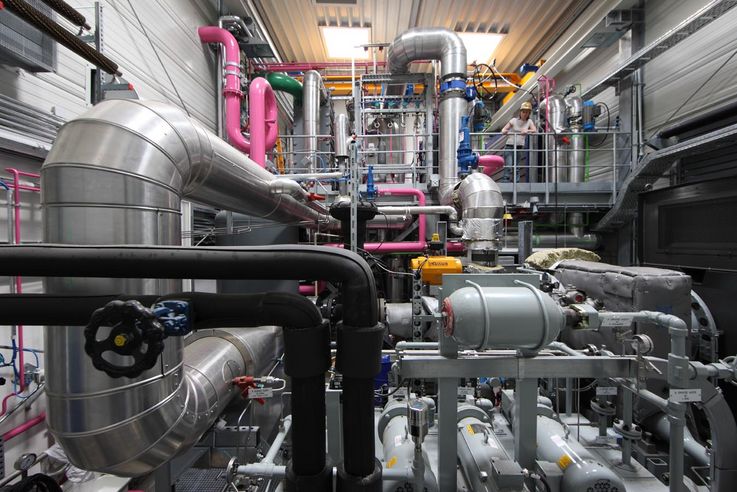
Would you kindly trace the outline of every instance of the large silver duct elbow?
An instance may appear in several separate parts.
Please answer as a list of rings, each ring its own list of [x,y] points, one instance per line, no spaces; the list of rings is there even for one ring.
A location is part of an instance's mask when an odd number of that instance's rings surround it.
[[[110,209],[126,210],[135,207],[145,208],[150,213],[179,214],[180,199],[187,198],[216,207],[282,222],[306,221],[315,224],[327,224],[332,222],[327,215],[316,211],[303,200],[295,198],[294,186],[289,187],[293,193],[274,193],[273,189],[287,186],[282,179],[275,185],[277,178],[188,116],[180,108],[160,102],[124,99],[105,101],[62,127],[42,169],[46,224],[56,224],[62,211],[70,215],[69,205],[103,204]],[[112,234],[99,244],[110,243]],[[144,243],[142,238],[130,243]],[[152,231],[139,231],[144,235]]]
[[[466,48],[462,40],[455,32],[441,28],[414,28],[398,36],[389,47],[387,53],[389,69],[393,74],[407,73],[410,62],[417,60],[441,60],[441,90],[439,108],[439,151],[438,155],[439,183],[438,191],[440,203],[444,205],[451,204],[453,190],[459,181],[457,173],[457,158],[458,136],[461,129],[461,117],[465,112],[467,104],[464,98],[467,62]]]
[[[441,61],[441,80],[451,76],[462,77],[465,81],[467,64],[466,48],[460,36],[453,31],[442,28],[415,28],[407,31],[397,37],[388,48],[387,54],[390,73],[395,74],[407,73],[409,64],[413,61],[429,59]]]
[[[181,245],[180,200],[185,197],[220,208],[285,222],[306,221],[318,225],[325,217],[300,200],[300,192],[291,184],[272,185],[276,178],[183,113],[180,109],[163,103],[128,100],[105,101],[63,126],[41,170],[44,214],[44,242],[51,243],[89,245],[133,244],[156,245]],[[185,350],[182,337],[169,337],[158,366],[134,378],[112,378],[95,368],[84,351],[84,330],[79,327],[46,327],[45,344],[47,366],[55,369],[47,373],[47,421],[50,432],[65,450],[72,463],[81,468],[124,476],[136,476],[151,472],[197,441],[235,394],[229,378],[246,373],[258,375],[281,347],[279,330],[251,329],[227,335],[217,334],[193,341]],[[163,279],[47,278],[45,288],[49,294],[159,294],[181,291],[181,282]],[[111,361],[125,365],[131,361]]]

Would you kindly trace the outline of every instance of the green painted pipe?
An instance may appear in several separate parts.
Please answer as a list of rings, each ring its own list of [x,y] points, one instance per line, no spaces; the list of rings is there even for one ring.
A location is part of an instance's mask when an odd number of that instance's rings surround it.
[[[295,99],[295,101],[301,101],[303,92],[302,83],[291,77],[283,73],[271,72],[266,75],[266,78],[274,90],[286,92],[292,95]]]

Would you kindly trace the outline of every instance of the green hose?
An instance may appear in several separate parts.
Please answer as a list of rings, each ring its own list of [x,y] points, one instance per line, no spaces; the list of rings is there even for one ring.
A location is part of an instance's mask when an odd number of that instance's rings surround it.
[[[302,83],[291,77],[283,73],[271,72],[266,75],[266,79],[274,90],[285,92],[290,94],[294,97],[295,101],[301,101],[303,92]]]

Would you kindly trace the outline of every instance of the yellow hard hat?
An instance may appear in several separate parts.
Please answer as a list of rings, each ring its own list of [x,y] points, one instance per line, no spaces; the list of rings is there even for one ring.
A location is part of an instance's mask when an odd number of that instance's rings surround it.
[[[532,106],[530,102],[523,102],[520,108],[520,110],[527,110],[531,111],[532,110]]]

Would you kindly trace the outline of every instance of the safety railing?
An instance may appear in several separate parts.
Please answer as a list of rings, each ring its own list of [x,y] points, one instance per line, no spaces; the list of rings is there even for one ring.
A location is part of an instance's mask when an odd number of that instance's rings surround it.
[[[480,155],[498,155],[497,162],[481,167],[483,171],[499,183],[510,204],[518,204],[534,192],[545,203],[552,203],[560,193],[597,194],[596,205],[614,204],[618,191],[618,185],[630,169],[629,160],[632,150],[628,143],[631,134],[612,130],[595,132],[539,132],[525,136],[523,145],[515,146],[513,136],[499,133],[471,133],[472,150]],[[418,186],[430,182],[431,175],[437,172],[437,154],[431,146],[435,134],[402,131],[398,127],[396,133],[368,133],[357,136],[356,166],[363,182],[370,169],[376,184],[400,184]],[[318,152],[305,151],[304,140],[312,137],[304,135],[282,135],[283,150],[274,152],[274,157],[286,160],[285,173],[331,173],[341,169],[331,149],[333,137],[329,135],[318,135]],[[324,178],[324,182],[340,178]]]

